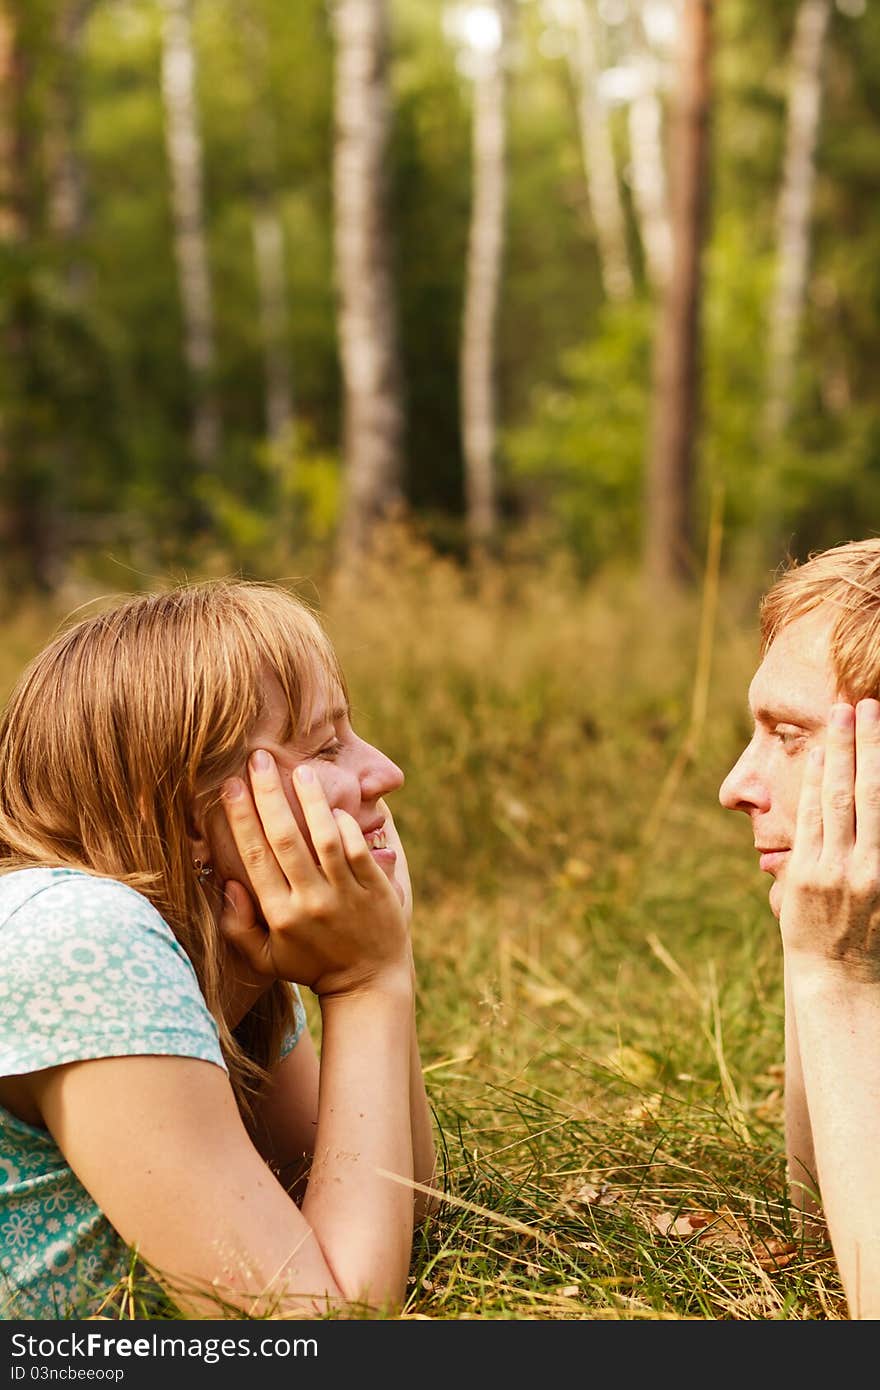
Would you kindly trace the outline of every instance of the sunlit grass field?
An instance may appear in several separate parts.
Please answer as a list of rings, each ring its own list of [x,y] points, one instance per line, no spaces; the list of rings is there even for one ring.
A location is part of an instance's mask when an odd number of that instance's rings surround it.
[[[783,1009],[779,941],[745,820],[719,808],[717,786],[747,737],[746,690],[757,656],[756,603],[769,574],[755,575],[753,588],[727,578],[679,600],[656,603],[625,573],[579,583],[562,561],[469,575],[399,539],[353,590],[299,574],[276,574],[320,607],[349,679],[356,727],[404,767],[408,783],[391,804],[407,848],[413,880],[422,1054],[437,1125],[445,1199],[439,1215],[416,1241],[405,1319],[842,1319],[847,1313],[827,1243],[804,1243],[793,1227],[785,1195],[782,1126]],[[60,615],[38,607],[11,617],[3,634],[0,698]],[[122,1314],[137,1317],[142,1308],[134,1291]]]

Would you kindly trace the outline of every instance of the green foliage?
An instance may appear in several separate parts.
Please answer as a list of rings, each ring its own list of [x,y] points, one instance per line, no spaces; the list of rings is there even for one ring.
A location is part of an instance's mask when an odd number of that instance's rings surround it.
[[[784,1041],[781,952],[746,820],[719,808],[716,789],[748,737],[744,695],[756,661],[755,607],[743,589],[724,581],[713,638],[708,717],[676,792],[647,831],[688,722],[700,613],[695,599],[656,607],[625,574],[607,572],[584,585],[561,560],[474,579],[394,532],[356,592],[316,594],[350,685],[355,727],[405,769],[407,784],[390,803],[408,853],[415,895],[413,933],[422,1057],[440,1145],[444,1208],[416,1241],[404,1318],[829,1320],[847,1316],[830,1250],[795,1237],[785,1192],[781,1068]],[[54,626],[57,612],[16,613],[0,641],[0,684],[4,687]],[[146,1288],[116,1290],[123,1317],[158,1317]],[[690,1212],[706,1221],[687,1234],[663,1233],[663,1223]],[[317,1002],[306,991],[306,1007],[319,1037]]]
[[[26,217],[23,242],[0,247],[0,323],[7,367],[0,377],[0,408],[15,467],[0,501],[41,548],[41,531],[59,522],[74,565],[109,536],[126,556],[192,558],[192,522],[207,494],[189,452],[193,387],[185,365],[160,84],[161,10],[154,0],[121,0],[90,6],[79,46],[66,52],[59,38],[60,0],[12,6],[26,60],[12,105],[26,139],[16,150]],[[775,274],[777,204],[783,165],[790,52],[797,4],[735,0],[715,10],[709,241],[704,256],[697,503],[700,518],[717,483],[724,484],[727,539],[772,563],[787,546],[798,552],[863,531],[880,502],[874,369],[880,296],[880,235],[873,130],[880,83],[880,19],[872,6],[857,18],[834,8],[829,34],[811,233],[810,286],[799,340],[794,408],[784,439],[771,444],[762,436],[770,298]],[[208,490],[215,504],[213,545],[282,554],[285,543],[324,547],[332,542],[342,446],[333,246],[333,44],[327,0],[193,0],[207,238],[217,347],[214,387],[221,405],[223,443]],[[638,294],[630,306],[604,302],[569,65],[539,0],[517,3],[509,68],[508,189],[503,282],[497,334],[501,501],[514,549],[538,520],[541,535],[571,549],[584,572],[636,554],[640,544],[656,303],[648,293],[634,203],[625,107],[609,112]],[[471,204],[472,81],[462,73],[437,0],[396,0],[391,4],[393,128],[389,173],[407,411],[406,490],[414,514],[442,551],[464,553],[459,358],[464,265]],[[287,331],[300,459],[281,532],[276,469],[266,454],[264,355],[253,242],[256,197],[270,197],[284,227]],[[85,197],[80,224],[62,239],[50,216],[60,131],[79,170]],[[626,63],[631,32],[607,13],[602,46],[609,62]]]
[[[651,311],[643,302],[629,306],[604,309],[590,342],[563,355],[560,384],[536,390],[530,423],[508,433],[506,445],[514,478],[525,482],[535,503],[547,512],[559,537],[575,552],[584,568],[592,571],[611,556],[636,552],[641,530],[643,460],[649,397]]]

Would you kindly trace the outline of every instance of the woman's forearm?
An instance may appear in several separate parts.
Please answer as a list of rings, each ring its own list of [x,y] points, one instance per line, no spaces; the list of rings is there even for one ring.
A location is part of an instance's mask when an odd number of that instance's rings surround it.
[[[322,998],[321,1080],[314,1157],[302,1209],[343,1292],[352,1301],[362,1300],[375,1307],[397,1306],[403,1298],[410,1261],[413,1229],[413,1147],[410,1121],[412,988],[408,972],[402,971],[375,989]]]
[[[426,1093],[414,1013],[411,1031],[410,1060],[410,1108],[413,1154],[414,1179],[417,1183],[428,1186],[434,1186],[436,1182],[436,1151],[434,1139],[432,1117]],[[438,1199],[416,1190],[414,1196],[414,1215],[416,1223],[420,1223],[436,1210],[439,1204]]]

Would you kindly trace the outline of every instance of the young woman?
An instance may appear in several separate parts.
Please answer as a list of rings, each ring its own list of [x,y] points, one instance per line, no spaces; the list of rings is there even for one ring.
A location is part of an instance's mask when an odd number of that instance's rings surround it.
[[[65,630],[29,665],[0,721],[0,1306],[6,1318],[88,1316],[137,1259],[187,1316],[297,1317],[400,1306],[410,1261],[414,1221],[425,1213],[416,1185],[433,1181],[434,1148],[415,1031],[410,888],[405,856],[384,798],[404,783],[399,768],[354,732],[343,674],[315,615],[278,586],[216,581],[130,598]],[[296,986],[313,990],[322,1016],[319,1063]]]

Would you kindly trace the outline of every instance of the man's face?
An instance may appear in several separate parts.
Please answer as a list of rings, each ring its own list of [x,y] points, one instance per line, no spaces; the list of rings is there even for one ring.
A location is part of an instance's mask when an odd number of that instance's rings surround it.
[[[829,661],[830,616],[820,608],[784,627],[771,644],[750,685],[748,699],[754,726],[753,737],[720,787],[719,798],[725,808],[744,811],[751,820],[755,847],[760,853],[760,867],[774,877],[769,896],[771,910],[779,917],[789,854],[793,845],[801,782],[807,753],[813,746],[824,743],[827,721],[837,693]]]

